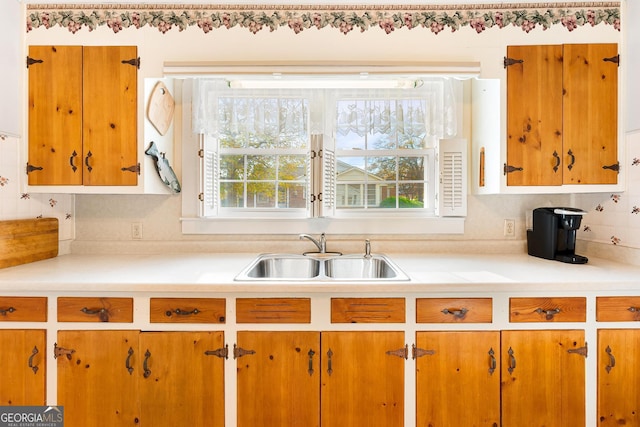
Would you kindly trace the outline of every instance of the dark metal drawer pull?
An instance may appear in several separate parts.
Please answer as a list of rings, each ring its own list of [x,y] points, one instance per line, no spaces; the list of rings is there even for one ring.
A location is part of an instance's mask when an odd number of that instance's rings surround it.
[[[178,308],[171,310],[167,310],[165,314],[166,314],[167,317],[171,317],[174,313],[177,315],[187,316],[192,315],[196,315],[200,313],[200,312],[201,311],[196,308],[190,311],[182,310]]]
[[[80,311],[88,315],[97,315],[102,322],[108,322],[109,320],[109,313],[107,309],[106,308],[94,309],[90,309],[86,307],[83,307]]]
[[[15,312],[16,310],[14,307],[10,307],[5,309],[0,309],[0,315],[5,316],[8,314]]]
[[[468,309],[464,308],[456,309],[450,309],[444,308],[441,312],[446,315],[446,314],[450,314],[457,318],[461,319],[465,317],[468,312]]]
[[[516,367],[516,360],[513,349],[510,347],[508,351],[509,359],[509,364],[508,371],[511,375],[512,374]]]
[[[555,315],[560,313],[561,309],[560,308],[556,308],[551,310],[545,310],[541,308],[539,308],[535,310],[536,313],[541,314],[545,314],[545,319],[548,320],[553,320],[553,319]]]

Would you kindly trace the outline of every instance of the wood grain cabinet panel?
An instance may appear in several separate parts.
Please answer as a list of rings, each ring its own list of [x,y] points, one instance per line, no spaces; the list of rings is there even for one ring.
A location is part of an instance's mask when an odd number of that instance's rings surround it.
[[[213,323],[224,324],[226,320],[226,300],[223,298],[150,298],[150,321],[153,323]]]
[[[47,297],[0,297],[0,321],[47,322]]]
[[[604,322],[615,322],[636,321],[640,321],[640,296],[633,297],[627,296],[623,296],[619,297],[596,297],[596,320]]]
[[[311,319],[311,303],[309,298],[238,298],[236,301],[236,323],[310,323]]]
[[[133,298],[93,297],[58,297],[58,321],[63,322],[94,322],[131,323],[133,320]]]
[[[586,322],[586,298],[582,297],[523,297],[521,298],[510,298],[510,322]]]
[[[405,298],[332,298],[331,303],[331,323],[404,323],[406,320]]]
[[[416,302],[416,319],[417,323],[492,323],[492,310],[493,306],[491,298],[418,298]]]
[[[42,329],[23,329],[19,330],[8,329],[0,331],[0,406],[42,405],[46,404],[46,363],[47,359],[46,342],[46,331]]]
[[[29,185],[106,185],[129,186],[137,185],[139,166],[137,158],[137,95],[138,63],[136,46],[30,46],[28,63],[29,107],[29,156],[27,169]]]
[[[583,44],[508,46],[505,61],[507,77],[507,153],[504,168],[508,186],[551,186],[585,184],[617,184],[619,166],[618,157],[618,47],[616,43],[602,44]]]

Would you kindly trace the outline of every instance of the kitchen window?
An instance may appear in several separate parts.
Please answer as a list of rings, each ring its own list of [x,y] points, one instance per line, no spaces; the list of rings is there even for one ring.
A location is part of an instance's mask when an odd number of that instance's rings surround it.
[[[438,78],[402,80],[402,88],[313,87],[309,88],[247,88],[226,79],[194,79],[192,88],[192,129],[200,147],[200,188],[198,216],[200,220],[236,222],[242,220],[263,222],[291,221],[295,225],[315,220],[349,224],[397,221],[464,217],[466,213],[466,141],[457,138],[460,132],[462,83],[456,79]],[[328,87],[339,80],[329,80]]]

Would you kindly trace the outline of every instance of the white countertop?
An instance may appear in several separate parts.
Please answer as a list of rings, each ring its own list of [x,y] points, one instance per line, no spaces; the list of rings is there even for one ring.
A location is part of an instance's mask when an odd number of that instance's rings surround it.
[[[255,258],[257,254],[227,254],[181,253],[160,255],[90,255],[72,254],[0,270],[0,293],[35,292],[132,292],[204,293],[209,292],[242,293],[356,293],[459,292],[548,291],[565,292],[592,291],[623,292],[627,294],[640,294],[640,267],[599,259],[590,259],[588,264],[574,265],[536,258],[524,254],[502,255],[439,254],[387,255],[411,277],[410,281],[387,281],[375,282],[353,281],[345,282],[312,280],[308,281],[236,282],[233,278]]]

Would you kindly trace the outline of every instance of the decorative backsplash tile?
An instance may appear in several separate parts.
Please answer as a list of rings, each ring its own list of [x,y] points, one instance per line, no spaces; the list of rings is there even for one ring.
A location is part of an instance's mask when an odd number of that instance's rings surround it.
[[[74,196],[61,194],[32,194],[22,192],[20,175],[22,171],[20,149],[21,139],[7,137],[0,140],[0,220],[18,219],[44,217],[54,217],[59,219],[59,240],[68,240],[73,239],[75,230],[74,221]]]
[[[623,193],[579,195],[576,199],[576,206],[590,211],[583,219],[579,237],[584,240],[640,249],[640,132],[626,134],[627,156],[628,162],[621,161],[621,167],[626,168],[627,180],[627,190]]]

